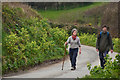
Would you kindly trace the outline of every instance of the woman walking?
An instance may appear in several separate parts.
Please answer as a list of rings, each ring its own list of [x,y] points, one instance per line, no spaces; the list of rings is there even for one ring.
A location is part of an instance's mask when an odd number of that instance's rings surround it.
[[[76,68],[76,60],[78,52],[78,50],[80,55],[81,53],[81,46],[79,37],[77,35],[77,29],[74,28],[74,30],[73,28],[71,32],[72,34],[65,43],[65,45],[70,44],[69,53],[71,64],[71,68],[72,66],[71,70],[75,70]]]

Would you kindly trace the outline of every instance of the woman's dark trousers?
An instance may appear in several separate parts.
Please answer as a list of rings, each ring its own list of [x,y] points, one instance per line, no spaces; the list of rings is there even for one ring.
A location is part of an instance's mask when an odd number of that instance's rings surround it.
[[[69,54],[71,63],[71,66],[75,68],[76,66],[76,60],[78,52],[78,48],[73,48],[75,49],[70,48],[69,50]]]

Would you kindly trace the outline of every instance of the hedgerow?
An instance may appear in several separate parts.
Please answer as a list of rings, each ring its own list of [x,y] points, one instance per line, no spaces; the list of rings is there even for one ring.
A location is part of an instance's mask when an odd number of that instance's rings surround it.
[[[2,66],[2,70],[3,74],[7,73],[11,71],[17,71],[20,69],[26,69],[27,67],[34,66],[43,62],[44,61],[52,59],[58,59],[63,57],[64,53],[64,43],[66,40],[68,36],[66,31],[62,29],[57,28],[51,28],[51,26],[49,24],[47,19],[43,18],[33,17],[25,18],[24,14],[25,13],[21,12],[21,17],[19,13],[19,15],[17,15],[17,12],[22,11],[22,9],[14,8],[10,8],[7,6],[3,6],[3,43],[3,49]],[[6,16],[9,15],[8,17]]]

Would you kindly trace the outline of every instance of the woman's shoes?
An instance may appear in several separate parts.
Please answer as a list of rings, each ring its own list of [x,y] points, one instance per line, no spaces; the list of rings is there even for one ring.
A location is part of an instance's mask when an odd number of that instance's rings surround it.
[[[77,67],[72,67],[71,70],[75,70],[76,68]]]

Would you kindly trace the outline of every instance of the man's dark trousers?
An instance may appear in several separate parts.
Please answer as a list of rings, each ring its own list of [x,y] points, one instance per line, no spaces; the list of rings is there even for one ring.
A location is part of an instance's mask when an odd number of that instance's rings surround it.
[[[106,53],[107,55],[109,51],[105,51],[104,53],[99,52],[100,63],[103,70],[105,66],[104,65],[106,61],[105,62]]]

